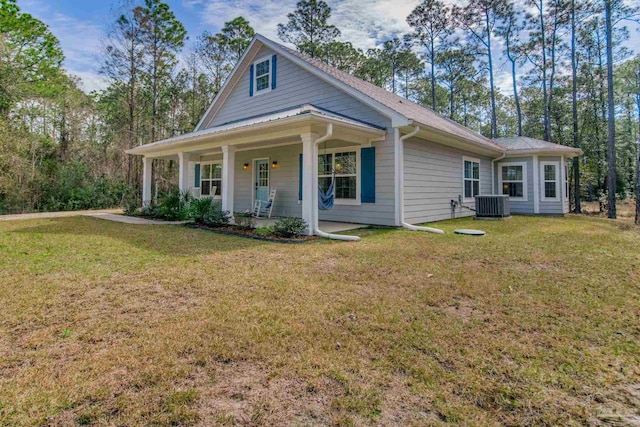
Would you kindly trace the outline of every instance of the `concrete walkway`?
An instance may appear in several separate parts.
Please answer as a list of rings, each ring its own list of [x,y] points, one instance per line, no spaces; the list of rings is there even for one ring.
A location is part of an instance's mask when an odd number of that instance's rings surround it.
[[[122,209],[105,209],[101,210],[68,211],[56,212],[46,212],[32,213],[20,214],[0,215],[0,221],[23,220],[30,219],[53,218],[69,217],[86,215],[90,216],[100,214],[113,214],[122,212]]]

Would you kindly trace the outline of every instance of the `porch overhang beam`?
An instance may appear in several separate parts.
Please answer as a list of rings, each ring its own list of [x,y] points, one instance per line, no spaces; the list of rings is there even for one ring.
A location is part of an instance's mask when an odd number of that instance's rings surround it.
[[[126,153],[133,155],[143,155],[149,157],[164,157],[177,154],[186,151],[192,152],[205,149],[218,148],[227,145],[241,145],[256,142],[280,139],[312,132],[312,128],[319,127],[326,128],[327,124],[332,124],[336,130],[336,139],[342,135],[350,141],[366,143],[372,138],[383,138],[387,130],[362,123],[336,117],[330,117],[316,112],[309,112],[304,114],[232,128],[211,132],[205,130],[163,141],[153,143],[127,150]]]

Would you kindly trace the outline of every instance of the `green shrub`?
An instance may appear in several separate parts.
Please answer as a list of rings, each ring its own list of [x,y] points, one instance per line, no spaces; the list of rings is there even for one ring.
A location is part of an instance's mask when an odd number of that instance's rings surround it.
[[[181,191],[176,188],[166,193],[161,193],[156,202],[146,203],[142,208],[142,214],[145,216],[172,221],[180,221],[189,219],[191,214],[189,206],[193,198],[188,191]]]
[[[255,219],[250,212],[243,212],[241,213],[235,213],[234,216],[235,224],[238,228],[245,229],[251,229],[255,228]]]
[[[264,237],[269,236],[275,234],[275,230],[273,226],[268,226],[264,227],[259,227],[254,229],[254,234],[257,236]]]
[[[204,198],[196,199],[192,200],[189,205],[189,214],[190,218],[194,220],[195,223],[200,224],[205,224],[205,221],[208,216],[213,208],[213,201],[211,198],[203,197]]]
[[[292,217],[284,217],[277,220],[274,225],[274,231],[277,236],[289,238],[301,236],[307,228],[307,224],[302,218]]]
[[[201,199],[196,199],[192,200],[189,207],[190,211],[190,218],[194,220],[196,223],[213,227],[221,227],[229,225],[231,217],[230,212],[222,210],[220,202],[214,200],[210,198],[203,198]]]

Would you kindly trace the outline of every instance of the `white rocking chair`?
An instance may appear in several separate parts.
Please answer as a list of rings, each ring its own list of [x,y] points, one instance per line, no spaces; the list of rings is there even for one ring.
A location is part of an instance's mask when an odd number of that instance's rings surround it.
[[[276,195],[277,187],[271,187],[268,200],[256,200],[254,206],[254,210],[253,215],[257,218],[259,218],[261,214],[267,214],[267,218],[271,218],[273,207]]]

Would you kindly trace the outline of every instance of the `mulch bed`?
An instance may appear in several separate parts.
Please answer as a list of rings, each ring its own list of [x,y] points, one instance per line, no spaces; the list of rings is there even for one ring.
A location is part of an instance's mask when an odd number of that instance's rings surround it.
[[[191,223],[193,224],[186,224],[187,227],[200,229],[220,234],[229,235],[253,239],[263,241],[279,243],[285,243],[289,244],[302,243],[318,239],[318,236],[301,236],[297,238],[284,238],[276,236],[259,236],[254,234],[252,229],[239,228],[234,226],[216,227],[210,227],[203,225]]]

